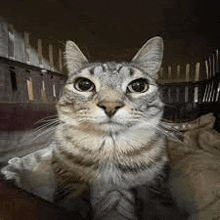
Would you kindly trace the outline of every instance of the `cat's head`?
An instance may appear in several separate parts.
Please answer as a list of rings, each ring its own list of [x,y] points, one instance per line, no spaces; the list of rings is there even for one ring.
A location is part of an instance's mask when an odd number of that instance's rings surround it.
[[[57,105],[58,112],[60,121],[64,124],[74,127],[78,127],[86,128],[91,131],[97,130],[111,133],[123,131],[135,126],[141,129],[148,129],[156,127],[161,118],[163,110],[163,104],[160,99],[157,85],[155,81],[162,62],[163,52],[163,41],[161,37],[155,37],[147,41],[130,62],[118,63],[114,62],[94,63],[90,63],[73,41],[67,41],[65,55],[68,72],[68,79],[64,87],[62,95]]]

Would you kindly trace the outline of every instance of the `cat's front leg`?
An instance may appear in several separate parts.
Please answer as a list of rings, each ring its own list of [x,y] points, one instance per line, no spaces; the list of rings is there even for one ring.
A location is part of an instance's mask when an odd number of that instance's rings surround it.
[[[129,190],[119,189],[106,190],[105,188],[101,187],[96,187],[91,190],[90,198],[95,220],[136,220],[138,219],[136,213],[135,206],[135,202],[133,193]]]
[[[83,185],[78,184],[76,183],[72,183],[71,186],[72,189],[76,189],[76,191],[74,191],[64,187],[58,183],[57,184],[56,189],[54,195],[54,202],[58,205],[64,208],[69,211],[79,213],[84,219],[88,220],[92,219],[92,209],[90,204],[89,197],[90,196],[86,195],[85,190],[88,189],[88,188]],[[80,192],[83,194],[78,194]]]

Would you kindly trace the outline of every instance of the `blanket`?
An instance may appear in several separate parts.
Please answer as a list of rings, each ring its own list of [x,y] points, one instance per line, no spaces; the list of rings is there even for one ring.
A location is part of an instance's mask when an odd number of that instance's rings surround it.
[[[173,195],[181,208],[185,209],[191,214],[189,219],[208,220],[220,219],[220,134],[213,129],[215,118],[212,114],[207,114],[189,123],[173,124],[174,128],[182,132],[183,144],[179,144],[178,142],[168,141],[168,149],[172,170],[170,180],[170,188]]]

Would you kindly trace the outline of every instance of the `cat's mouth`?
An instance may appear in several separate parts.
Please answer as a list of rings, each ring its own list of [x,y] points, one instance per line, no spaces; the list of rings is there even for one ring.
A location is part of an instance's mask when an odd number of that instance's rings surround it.
[[[103,125],[115,125],[122,126],[124,125],[120,123],[112,120],[110,119],[108,120],[107,120],[98,124]]]
[[[114,131],[125,130],[132,126],[132,124],[128,125],[128,124],[121,123],[117,121],[110,119],[107,120],[99,123],[100,127],[104,129],[104,130],[108,129],[106,130]]]

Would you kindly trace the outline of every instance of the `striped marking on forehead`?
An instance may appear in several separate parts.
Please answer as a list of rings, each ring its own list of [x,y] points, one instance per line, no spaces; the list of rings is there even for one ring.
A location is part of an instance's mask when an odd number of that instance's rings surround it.
[[[104,66],[103,67],[105,70],[106,71],[112,72],[114,74],[115,73],[119,73],[121,69],[123,66],[122,64],[110,63],[106,63],[102,65]]]
[[[114,74],[120,74],[118,73],[132,77],[134,75],[135,71],[135,69],[133,67],[127,66],[122,63],[102,63],[104,64],[99,64],[95,66],[90,67],[89,70],[89,71],[91,75],[103,73]]]

